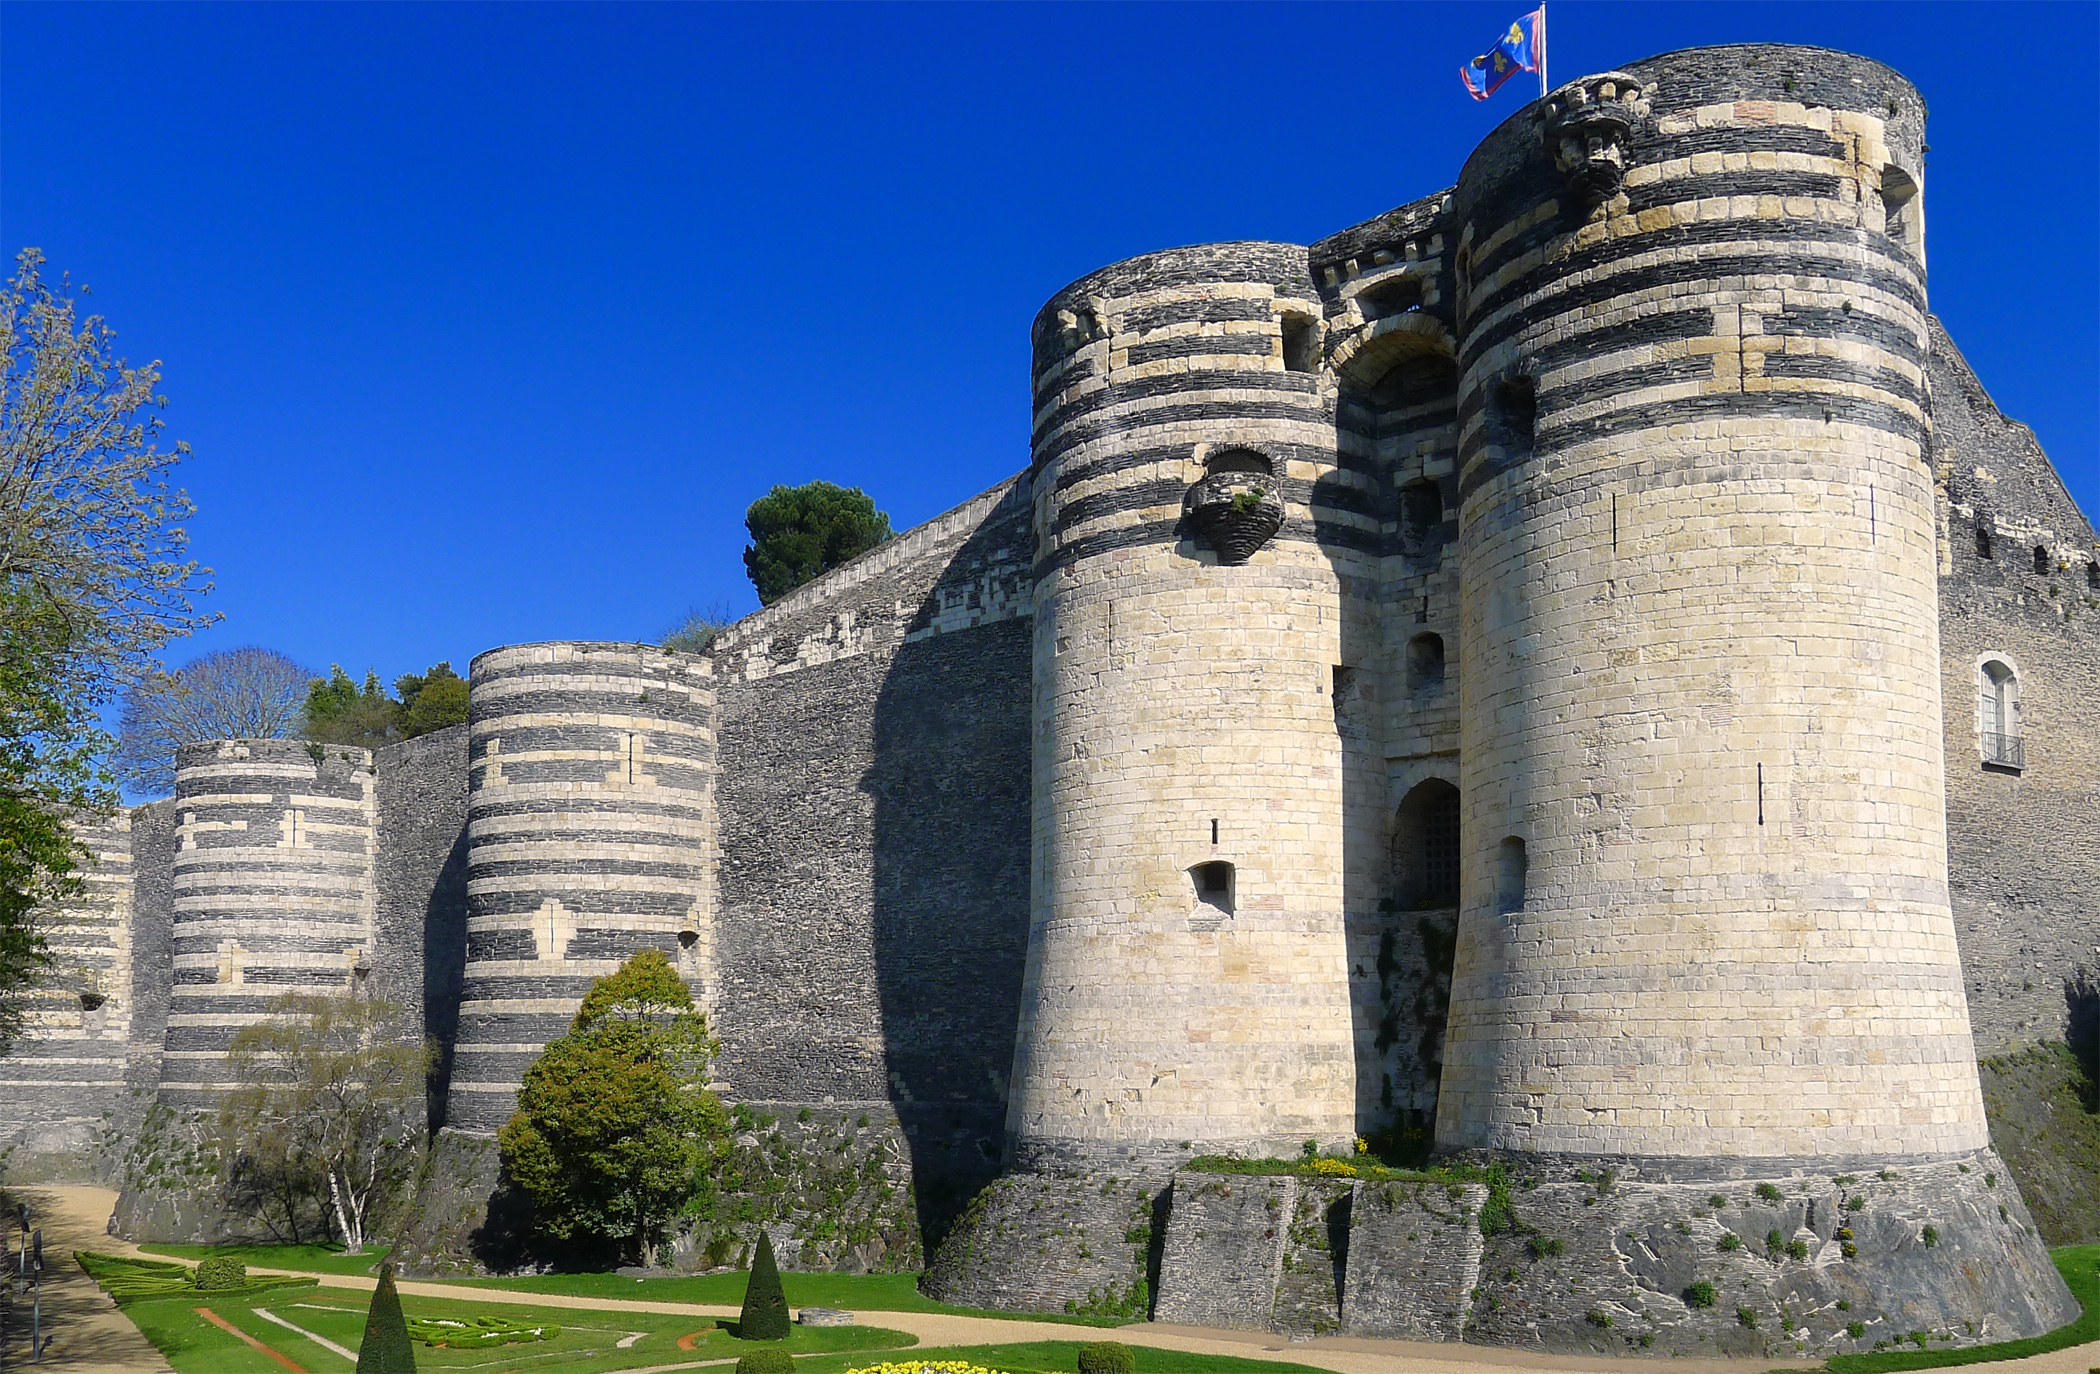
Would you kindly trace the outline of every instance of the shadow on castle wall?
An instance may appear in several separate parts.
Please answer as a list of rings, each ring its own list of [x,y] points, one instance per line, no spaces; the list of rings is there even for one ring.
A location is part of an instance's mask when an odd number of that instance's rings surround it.
[[[928,1256],[965,1205],[1000,1170],[1008,1078],[1012,1070],[1030,905],[1030,734],[1032,621],[1014,618],[905,642],[881,682],[874,710],[872,763],[859,784],[873,811],[872,908],[874,964],[889,1092],[910,1149],[918,1222]],[[982,585],[986,571],[1013,542],[1012,523],[994,518],[970,536],[941,570],[926,603]]]

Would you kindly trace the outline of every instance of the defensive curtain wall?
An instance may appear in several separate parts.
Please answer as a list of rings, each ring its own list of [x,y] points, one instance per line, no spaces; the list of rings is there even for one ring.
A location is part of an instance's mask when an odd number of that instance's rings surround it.
[[[1034,325],[1034,456],[1029,471],[742,620],[698,657],[603,642],[513,646],[475,660],[471,724],[378,752],[247,741],[186,749],[176,795],[88,833],[103,862],[57,939],[64,967],[3,1075],[17,1168],[46,1170],[147,1101],[207,1106],[231,1035],[287,988],[370,987],[405,1005],[443,1049],[429,1099],[444,1140],[411,1249],[434,1265],[495,1256],[475,1235],[496,1186],[487,1139],[590,980],[645,944],[670,953],[717,1027],[744,1173],[785,1186],[717,1210],[684,1262],[733,1257],[762,1224],[791,1265],[930,1265],[930,1291],[987,1306],[1149,1311],[1166,1320],[1617,1350],[1844,1349],[1918,1329],[1983,1340],[2046,1328],[2069,1312],[2008,1170],[1990,1151],[1973,1054],[2078,1036],[2095,1015],[2100,587],[2093,535],[2027,430],[2001,416],[1927,308],[1919,96],[1880,65],[1820,50],[1748,46],[1673,54],[1572,83],[1501,125],[1444,191],[1312,245],[1230,244],[1164,251],[1100,270],[1054,296]],[[1505,1168],[1511,1190],[1203,1173],[1183,1167],[1199,1154],[1288,1155],[1363,1137]],[[119,1219],[137,1233],[201,1234],[210,1221],[133,1190]]]

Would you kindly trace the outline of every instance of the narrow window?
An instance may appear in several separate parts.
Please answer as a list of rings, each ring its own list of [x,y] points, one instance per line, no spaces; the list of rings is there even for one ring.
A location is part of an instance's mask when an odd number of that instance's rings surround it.
[[[1423,302],[1424,291],[1421,276],[1411,273],[1403,273],[1381,282],[1359,293],[1357,299],[1367,320],[1388,317],[1419,309]]]
[[[1501,448],[1508,457],[1522,457],[1530,455],[1534,448],[1537,404],[1536,381],[1530,377],[1518,376],[1505,379],[1495,385],[1489,404],[1489,440]]]
[[[2038,575],[2048,575],[2053,569],[2048,550],[2045,545],[2036,545],[2033,550],[2033,558],[2034,572]]]
[[[2096,555],[2087,561],[2086,568],[2086,581],[2089,589],[2100,590],[2100,555]]]
[[[1981,665],[1979,686],[1979,728],[1981,753],[1985,764],[2016,769],[2024,767],[2024,743],[2019,719],[2018,676],[2010,665],[2000,660],[1990,660]]]
[[[1343,712],[1352,692],[1356,668],[1344,665],[1334,665],[1332,672],[1332,683],[1331,694],[1333,711],[1338,718]]]
[[[1408,679],[1411,690],[1441,691],[1445,680],[1445,647],[1442,637],[1432,632],[1414,636],[1408,643]]]
[[[1213,846],[1219,845],[1220,839],[1220,823],[1218,818],[1212,818],[1210,823],[1211,835],[1211,842]]]
[[[1207,907],[1230,916],[1234,909],[1234,866],[1226,862],[1210,862],[1197,865],[1189,870],[1194,886],[1196,903],[1200,907]]]
[[[1522,910],[1525,904],[1528,863],[1525,842],[1519,837],[1507,837],[1498,844],[1496,856],[1496,911],[1502,915]]]
[[[1988,560],[1993,559],[1993,554],[1991,533],[1988,526],[1979,524],[1975,531],[1976,552],[1979,559]]]
[[[1284,366],[1288,372],[1311,373],[1316,370],[1319,353],[1319,324],[1312,316],[1285,314],[1282,318],[1282,345]]]
[[[1401,532],[1403,551],[1410,556],[1420,556],[1432,550],[1443,516],[1443,504],[1440,486],[1434,480],[1420,479],[1404,485],[1400,493],[1401,517]]]
[[[1908,173],[1894,164],[1887,164],[1881,171],[1881,191],[1885,212],[1885,233],[1915,251],[1912,241],[1913,216],[1908,209],[1918,193],[1918,186]]]

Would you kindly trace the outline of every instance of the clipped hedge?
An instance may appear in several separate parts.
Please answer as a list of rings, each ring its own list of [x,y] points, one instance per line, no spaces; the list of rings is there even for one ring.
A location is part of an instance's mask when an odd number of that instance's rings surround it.
[[[560,1337],[561,1327],[549,1324],[527,1325],[508,1318],[485,1316],[466,1320],[443,1318],[410,1320],[407,1324],[410,1337],[428,1347],[459,1349],[493,1348],[513,1344],[552,1340]]]
[[[1083,1345],[1079,1350],[1077,1360],[1079,1374],[1135,1374],[1136,1362],[1133,1350],[1120,1342],[1098,1341]]]
[[[233,1255],[215,1254],[203,1258],[195,1268],[195,1286],[200,1291],[235,1291],[245,1287],[247,1280],[245,1264]]]
[[[736,1374],[794,1374],[795,1364],[794,1358],[786,1350],[776,1347],[769,1347],[748,1352],[740,1356],[736,1365]]]
[[[224,1296],[239,1296],[266,1291],[311,1288],[319,1281],[311,1277],[279,1276],[247,1278],[240,1262],[224,1256],[208,1256],[203,1265],[210,1265],[215,1260],[226,1260],[242,1273],[232,1286],[206,1287],[200,1284],[196,1270],[179,1262],[107,1255],[83,1250],[74,1252],[77,1263],[121,1306],[136,1302],[209,1292]]]

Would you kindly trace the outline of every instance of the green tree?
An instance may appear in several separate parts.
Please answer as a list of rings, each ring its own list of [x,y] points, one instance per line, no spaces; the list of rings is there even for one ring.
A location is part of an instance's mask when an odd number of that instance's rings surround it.
[[[375,671],[368,670],[361,690],[339,664],[332,664],[329,678],[311,680],[305,708],[305,738],[316,741],[357,746],[375,750],[399,739],[400,704],[388,696]]]
[[[416,1374],[413,1342],[407,1328],[391,1261],[381,1264],[379,1280],[369,1308],[367,1321],[357,1354],[356,1374]]]
[[[782,1340],[789,1335],[789,1312],[769,1235],[762,1227],[759,1235],[736,1333],[737,1338],[743,1340]]]
[[[762,603],[769,605],[783,595],[889,539],[891,535],[887,514],[877,510],[871,497],[858,488],[846,489],[825,481],[813,481],[798,487],[776,486],[747,509],[746,525],[753,542],[744,552],[745,565]]]
[[[413,738],[452,726],[467,723],[469,716],[469,690],[467,682],[456,674],[448,661],[440,661],[423,674],[405,674],[395,679],[400,706],[398,717],[401,738]]]
[[[694,1187],[695,1175],[726,1141],[729,1121],[718,1099],[705,1086],[716,1046],[687,989],[661,950],[644,949],[590,988],[567,1034],[550,1044],[523,1076],[518,1109],[498,1134],[507,1173],[534,1203],[535,1224],[554,1239],[614,1242],[636,1263],[645,1261]]]
[[[203,568],[185,556],[189,499],[164,480],[188,446],[159,450],[159,363],[132,368],[113,350],[114,333],[101,316],[80,317],[70,281],[45,281],[40,250],[23,249],[0,297],[0,1043],[20,1026],[20,997],[51,964],[37,922],[39,908],[78,892],[77,868],[87,858],[70,825],[109,811],[117,797],[103,760],[111,741],[97,726],[99,711],[125,683],[144,678],[162,646],[212,619],[193,604],[210,589]]]
[[[235,1162],[237,1192],[268,1200],[305,1186],[316,1187],[349,1252],[362,1252],[374,1206],[405,1180],[413,1165],[433,1046],[419,1041],[395,1005],[352,993],[325,995],[290,993],[273,1001],[268,1018],[237,1031],[231,1042],[227,1070],[237,1086],[222,1096],[218,1119],[221,1154]]]
[[[280,652],[249,646],[204,655],[173,673],[156,673],[131,685],[125,694],[118,745],[112,760],[119,774],[135,794],[166,795],[173,790],[176,749],[180,744],[215,740],[289,738],[300,732],[311,673]]]
[[[117,797],[102,759],[110,741],[97,727],[95,693],[66,663],[67,628],[48,607],[42,614],[5,607],[6,633],[0,636],[0,1054],[14,1041],[24,1023],[25,997],[54,965],[42,929],[51,907],[80,895],[83,885],[77,868],[89,857],[75,837],[71,821],[91,819],[114,808]]]

